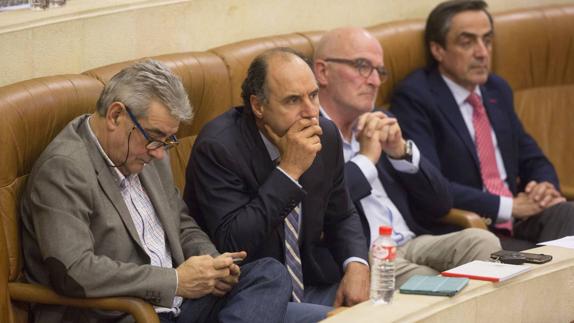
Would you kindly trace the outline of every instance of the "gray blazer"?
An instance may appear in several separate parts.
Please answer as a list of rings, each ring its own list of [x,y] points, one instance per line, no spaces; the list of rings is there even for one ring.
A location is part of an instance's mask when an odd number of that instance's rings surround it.
[[[70,122],[48,146],[36,162],[30,175],[21,203],[22,237],[26,278],[31,282],[49,286],[64,295],[78,297],[132,296],[141,298],[155,305],[171,307],[177,284],[175,269],[151,266],[149,257],[144,250],[113,174],[90,136],[87,126],[88,115],[83,115]],[[173,183],[169,162],[167,158],[149,163],[139,175],[143,186],[147,192],[165,232],[175,268],[190,256],[207,254],[216,255],[218,252],[207,236],[190,216]],[[65,307],[39,305],[34,309],[36,322],[96,321],[111,314]]]

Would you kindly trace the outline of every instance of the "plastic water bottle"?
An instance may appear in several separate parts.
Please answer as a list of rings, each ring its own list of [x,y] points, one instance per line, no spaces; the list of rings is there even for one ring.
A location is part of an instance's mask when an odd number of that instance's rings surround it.
[[[371,280],[370,299],[376,304],[387,304],[391,303],[395,287],[395,268],[394,263],[396,252],[396,243],[391,239],[392,227],[384,226],[379,226],[379,237],[372,243],[370,253]]]

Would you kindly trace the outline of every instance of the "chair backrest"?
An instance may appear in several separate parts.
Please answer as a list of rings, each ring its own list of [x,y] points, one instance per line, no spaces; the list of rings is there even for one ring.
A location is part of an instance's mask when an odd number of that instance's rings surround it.
[[[574,5],[535,8],[528,10],[517,10],[501,14],[495,16],[495,47],[493,57],[493,70],[509,82],[514,91],[515,109],[525,128],[534,138],[556,167],[563,190],[574,191],[574,141],[570,139],[572,135],[572,123],[574,119]]]
[[[19,201],[25,184],[34,162],[47,145],[69,121],[81,114],[93,111],[97,99],[102,89],[101,83],[94,79],[79,75],[63,75],[25,81],[0,88],[0,145],[2,152],[0,159],[0,216],[2,231],[0,245],[0,259],[2,263],[0,274],[2,281],[16,281],[21,278],[22,268],[19,223]],[[12,317],[3,322],[26,319],[21,316],[22,310],[7,304],[7,315]],[[0,292],[0,302],[3,302],[2,294]],[[1,288],[6,292],[4,283]]]

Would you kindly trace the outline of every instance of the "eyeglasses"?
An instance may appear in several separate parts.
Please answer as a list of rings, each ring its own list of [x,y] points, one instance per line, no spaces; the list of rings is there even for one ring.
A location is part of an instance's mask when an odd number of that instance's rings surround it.
[[[166,141],[162,141],[157,139],[153,139],[144,129],[137,120],[128,107],[124,105],[129,116],[132,121],[137,129],[141,132],[144,137],[148,142],[145,147],[149,150],[154,150],[159,148],[163,148],[166,150],[171,149],[179,143],[175,135],[170,136]]]
[[[384,83],[388,78],[390,73],[382,66],[374,66],[369,60],[362,58],[354,59],[354,60],[339,58],[326,58],[325,61],[328,62],[343,64],[350,66],[356,69],[359,73],[359,74],[365,78],[369,78],[373,71],[376,70],[379,76],[380,80]]]

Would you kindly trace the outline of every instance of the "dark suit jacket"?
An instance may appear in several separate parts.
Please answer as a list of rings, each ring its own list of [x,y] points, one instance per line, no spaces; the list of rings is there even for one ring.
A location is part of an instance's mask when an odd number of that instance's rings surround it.
[[[405,134],[416,142],[424,155],[441,170],[450,183],[454,198],[454,207],[476,212],[496,220],[499,207],[499,196],[484,192],[476,150],[459,108],[449,88],[436,68],[428,70],[418,70],[408,76],[396,90],[391,101],[391,111],[397,116]],[[504,80],[495,75],[490,75],[487,81],[481,88],[485,108],[496,136],[507,175],[507,184],[514,195],[523,190],[525,184],[532,180],[539,181],[549,181],[559,188],[555,170],[531,136],[526,133],[514,110],[512,90]]]
[[[205,125],[195,142],[188,166],[184,199],[192,209],[192,213],[212,238],[218,248],[223,251],[245,250],[248,254],[247,261],[268,256],[284,262],[284,218],[302,201],[302,221],[299,241],[305,284],[310,285],[330,284],[340,280],[340,268],[345,259],[355,256],[367,260],[367,249],[359,218],[346,190],[344,179],[344,163],[340,138],[336,126],[330,121],[320,118],[322,150],[318,154],[310,168],[299,179],[302,189],[273,165],[252,116],[239,107],[232,109]]]
[[[395,170],[385,155],[383,154],[376,165],[379,178],[388,196],[398,209],[408,226],[416,235],[432,233],[426,228],[436,225],[436,221],[446,214],[452,206],[452,198],[447,181],[439,172],[425,157],[421,155],[418,172],[413,174],[404,173]],[[346,181],[353,201],[361,217],[364,233],[370,241],[369,225],[360,201],[365,197],[371,194],[372,187],[358,166],[352,162],[347,162],[345,166]]]
[[[39,157],[32,170],[21,202],[22,236],[26,277],[29,281],[51,287],[63,295],[85,297],[131,296],[142,298],[156,305],[171,307],[177,286],[175,269],[151,266],[149,257],[144,249],[114,176],[89,134],[87,127],[87,115],[76,118],[68,124]],[[190,256],[206,254],[217,255],[217,251],[207,236],[190,216],[173,183],[170,165],[167,159],[151,161],[139,175],[142,185],[147,192],[165,232],[166,242],[169,246],[174,268]],[[45,305],[38,305],[34,307],[35,322],[94,322],[100,318],[95,312],[79,308]]]

